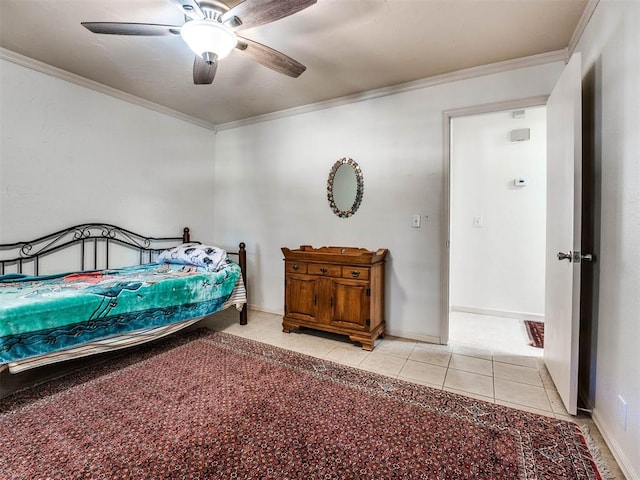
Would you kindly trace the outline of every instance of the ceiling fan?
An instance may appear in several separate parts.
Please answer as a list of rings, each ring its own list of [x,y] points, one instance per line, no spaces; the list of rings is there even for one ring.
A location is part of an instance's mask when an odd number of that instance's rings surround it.
[[[236,31],[269,23],[294,14],[316,3],[317,0],[245,0],[231,8],[219,0],[169,0],[189,18],[182,26],[137,23],[111,22],[80,22],[84,27],[94,33],[103,34],[145,36],[155,36],[176,35],[181,37],[196,55],[193,67],[193,84],[211,84],[215,76],[219,60],[225,57],[235,48],[247,55],[253,60],[277,72],[296,78],[306,70],[305,66],[284,54],[252,40],[237,35]]]

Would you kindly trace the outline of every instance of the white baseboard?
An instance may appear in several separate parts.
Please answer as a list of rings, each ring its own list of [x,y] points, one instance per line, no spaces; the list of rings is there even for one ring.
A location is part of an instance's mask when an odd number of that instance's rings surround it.
[[[535,313],[510,311],[504,310],[483,308],[479,307],[467,306],[452,305],[450,310],[455,311],[502,317],[519,319],[523,320],[544,321],[544,315]]]
[[[610,450],[622,472],[627,480],[640,480],[640,474],[634,471],[629,460],[620,447],[615,439],[612,435],[610,430],[600,416],[598,410],[594,408],[592,412],[592,418],[599,431]]]
[[[283,316],[284,314],[283,310],[277,310],[263,307],[255,305],[249,304],[248,306],[249,310],[251,310],[261,312],[278,315]]]
[[[429,343],[440,344],[440,338],[435,336],[424,335],[422,334],[397,330],[392,330],[386,329],[385,335],[387,335],[409,339]],[[282,310],[279,311],[272,309],[250,304],[249,306],[249,310],[261,312],[283,316],[284,314]]]
[[[439,337],[427,335],[411,332],[407,332],[399,330],[391,330],[385,327],[385,335],[387,335],[407,339],[419,341],[427,343],[440,344],[441,342]]]

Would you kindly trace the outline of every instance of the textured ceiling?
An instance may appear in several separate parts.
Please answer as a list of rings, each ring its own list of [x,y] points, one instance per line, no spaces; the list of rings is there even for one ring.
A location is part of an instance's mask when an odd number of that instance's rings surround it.
[[[0,47],[158,104],[211,124],[220,124],[394,85],[481,65],[566,49],[589,0],[324,0],[296,14],[269,24],[242,31],[242,35],[280,51],[304,64],[308,70],[296,79],[281,75],[254,62],[237,50],[221,61],[213,85],[192,85],[193,54],[179,36],[150,37],[99,35],[91,33],[79,24],[83,21],[136,22],[183,25],[185,16],[168,0],[0,0]]]

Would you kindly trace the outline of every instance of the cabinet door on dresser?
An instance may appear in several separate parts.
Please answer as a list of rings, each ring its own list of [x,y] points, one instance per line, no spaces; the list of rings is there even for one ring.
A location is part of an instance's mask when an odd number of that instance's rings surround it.
[[[346,279],[336,279],[332,281],[333,293],[332,295],[333,313],[332,325],[342,328],[361,330],[367,330],[370,323],[370,291],[368,282],[350,280]]]
[[[317,280],[315,277],[303,275],[286,275],[285,312],[287,316],[301,320],[315,322],[316,318],[318,293],[317,290]]]

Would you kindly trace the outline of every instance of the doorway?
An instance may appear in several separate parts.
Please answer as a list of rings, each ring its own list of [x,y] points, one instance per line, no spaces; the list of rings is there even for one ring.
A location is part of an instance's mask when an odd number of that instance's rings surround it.
[[[499,109],[496,104],[443,112],[445,200],[443,222],[444,247],[446,252],[441,271],[443,291],[442,300],[441,343],[448,343],[450,332],[449,319],[450,315],[451,217],[452,206],[451,185],[451,120],[455,117],[507,110],[523,109],[547,104],[547,173],[545,261],[544,329],[547,339],[544,346],[544,363],[569,414],[576,415],[578,390],[580,326],[592,322],[590,307],[592,303],[590,297],[581,293],[582,262],[592,262],[595,257],[583,248],[583,235],[593,233],[581,223],[583,218],[589,218],[592,201],[584,202],[584,194],[592,195],[592,188],[586,188],[583,177],[585,161],[582,155],[582,61],[579,53],[573,53],[549,97],[532,99],[521,102],[504,102]],[[474,223],[484,221],[473,219]],[[522,138],[519,133],[515,138]]]
[[[446,328],[447,342],[466,345],[518,355],[542,357],[542,349],[532,347],[525,325],[526,320],[542,322],[544,317],[546,189],[546,96],[444,113],[447,145],[445,151],[449,193],[448,218],[450,248],[448,271],[448,294]]]

